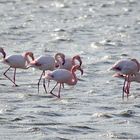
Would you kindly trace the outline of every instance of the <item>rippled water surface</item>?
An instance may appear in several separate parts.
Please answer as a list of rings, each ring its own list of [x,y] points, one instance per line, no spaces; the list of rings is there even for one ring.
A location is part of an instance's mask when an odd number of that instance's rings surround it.
[[[63,0],[0,0],[0,46],[4,47],[7,55],[14,54],[20,54],[26,51],[32,51],[36,57],[42,54],[48,54],[53,56],[58,52],[63,52],[67,56],[72,56],[79,54],[82,58],[83,62],[84,76],[78,74],[79,80],[76,86],[73,87],[65,86],[61,93],[61,100],[45,93],[41,85],[39,95],[37,92],[37,84],[41,71],[33,69],[23,70],[17,69],[17,81],[18,87],[12,87],[12,84],[2,75],[8,66],[1,64],[0,69],[0,140],[23,140],[27,139],[42,140],[113,140],[140,140],[140,89],[138,83],[132,83],[131,90],[131,96],[123,101],[121,97],[123,81],[112,77],[113,73],[108,70],[114,62],[122,58],[136,58],[140,60],[139,50],[140,50],[140,0]],[[12,70],[8,74],[12,76]],[[55,83],[51,82],[51,86]]]

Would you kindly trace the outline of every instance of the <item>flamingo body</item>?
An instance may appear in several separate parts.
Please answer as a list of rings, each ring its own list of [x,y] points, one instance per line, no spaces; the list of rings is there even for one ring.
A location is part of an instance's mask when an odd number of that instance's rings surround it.
[[[55,66],[55,59],[53,57],[49,56],[41,56],[39,57],[33,61],[29,64],[29,67],[34,67],[41,70],[54,70]]]
[[[70,82],[73,77],[73,76],[70,71],[69,71],[65,69],[57,69],[53,71],[48,73],[46,77],[46,78],[50,80],[54,80],[58,82],[59,83],[66,83],[66,84],[70,83]]]
[[[13,68],[19,68],[26,69],[26,65],[27,65],[25,57],[22,56],[24,55],[13,55],[9,56],[4,59],[3,60],[2,62],[12,67]]]

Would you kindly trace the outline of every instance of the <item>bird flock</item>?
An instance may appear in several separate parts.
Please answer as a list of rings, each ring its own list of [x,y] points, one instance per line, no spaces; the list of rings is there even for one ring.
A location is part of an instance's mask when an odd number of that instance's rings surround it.
[[[38,94],[39,92],[40,81],[43,79],[43,86],[45,90],[46,94],[48,92],[47,89],[49,86],[51,80],[57,81],[56,82],[56,83],[49,93],[56,97],[60,98],[60,94],[62,86],[64,89],[64,84],[71,85],[76,85],[78,80],[77,75],[76,77],[76,72],[78,69],[81,73],[82,76],[83,74],[83,69],[81,68],[82,64],[82,61],[80,56],[78,55],[73,56],[75,57],[70,58],[64,57],[66,56],[62,53],[56,53],[54,57],[49,55],[42,55],[37,58],[34,58],[34,54],[31,52],[26,52],[20,55],[19,54],[7,56],[5,50],[4,52],[4,48],[0,47],[0,52],[2,55],[2,60],[1,62],[8,65],[9,66],[3,74],[5,77],[13,83],[13,86],[18,86],[16,83],[16,71],[18,68],[23,69],[27,69],[31,67],[33,67],[42,71],[42,72],[39,79],[37,84],[38,86]],[[13,78],[12,78],[6,74],[10,69],[14,69],[14,74]],[[59,86],[57,95],[54,93],[54,89],[58,86]],[[45,82],[47,79],[48,83],[47,88]]]
[[[34,54],[31,52],[26,52],[21,55],[14,55],[6,56],[6,53],[2,47],[0,47],[0,52],[2,55],[2,61],[3,63],[8,65],[9,66],[3,74],[6,78],[12,82],[14,86],[18,86],[16,83],[16,72],[17,68],[23,69],[27,69],[31,67],[38,69],[42,71],[37,84],[38,86],[38,94],[39,92],[39,88],[41,80],[43,79],[43,86],[46,93],[48,93],[48,89],[50,84],[51,79],[52,80],[56,82],[56,83],[53,88],[49,91],[49,93],[58,98],[60,98],[61,87],[62,88],[64,88],[64,84],[70,85],[72,86],[77,84],[78,80],[77,75],[76,77],[76,72],[78,69],[81,73],[81,75],[83,75],[82,62],[80,55],[76,55],[71,58],[66,57],[63,53],[56,53],[54,57],[50,55],[42,55],[37,58],[34,58]],[[126,93],[127,99],[130,93],[130,88],[131,82],[136,82],[140,83],[140,63],[135,59],[123,59],[118,61],[109,69],[116,72],[113,76],[119,78],[124,79],[124,82],[122,90],[123,91],[122,95],[123,100]],[[9,77],[7,73],[10,69],[14,69],[14,74],[13,78]],[[58,90],[57,94],[53,92],[55,90],[58,85]],[[46,79],[47,81],[47,88],[46,85]]]

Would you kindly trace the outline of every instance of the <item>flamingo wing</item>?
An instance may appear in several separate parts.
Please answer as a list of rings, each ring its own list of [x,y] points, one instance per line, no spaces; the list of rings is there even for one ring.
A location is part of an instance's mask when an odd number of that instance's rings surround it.
[[[136,63],[134,61],[128,60],[119,60],[121,61],[116,62],[111,69],[111,70],[115,70],[113,71],[119,72],[123,74],[135,74],[137,71],[137,67],[138,67]]]
[[[5,58],[4,63],[5,63],[12,67],[17,68],[26,68],[25,63],[26,65],[26,61],[25,58],[21,55],[10,55],[12,56],[7,56],[9,57]]]
[[[34,67],[41,70],[53,70],[55,66],[55,61],[53,57],[49,56],[41,56],[36,59],[37,60],[32,61],[29,65],[30,67]]]
[[[63,69],[57,69],[51,72],[48,72],[45,77],[46,78],[50,80],[54,80],[60,83],[66,83],[70,80],[72,79],[72,75],[70,71]]]

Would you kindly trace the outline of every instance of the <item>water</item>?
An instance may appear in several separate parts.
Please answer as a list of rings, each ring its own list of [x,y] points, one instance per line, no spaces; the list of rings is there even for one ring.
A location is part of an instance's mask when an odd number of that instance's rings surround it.
[[[20,54],[26,51],[33,51],[36,57],[42,54],[47,54],[54,55],[58,52],[62,52],[69,56],[73,56],[78,53],[82,58],[83,62],[84,76],[77,75],[80,79],[75,87],[65,86],[61,93],[61,100],[45,93],[41,85],[39,95],[37,92],[37,81],[42,71],[36,70],[17,70],[17,83],[20,87],[12,87],[12,84],[3,76],[3,72],[6,70],[7,66],[1,63],[0,73],[0,140],[23,140],[27,139],[44,140],[120,140],[139,140],[140,136],[139,132],[140,128],[140,90],[137,83],[132,83],[131,90],[131,95],[128,100],[123,101],[121,100],[123,80],[112,78],[113,73],[108,70],[114,62],[122,58],[136,58],[140,60],[139,52],[140,40],[140,1],[138,0],[79,0],[23,0],[0,0],[0,46],[3,46],[8,55],[13,54]],[[8,74],[12,76],[12,70]]]

